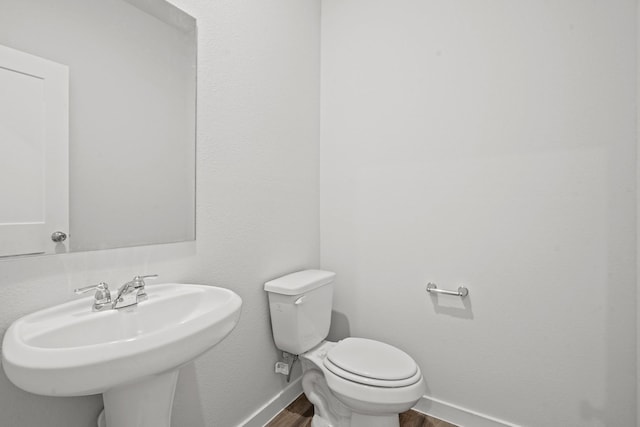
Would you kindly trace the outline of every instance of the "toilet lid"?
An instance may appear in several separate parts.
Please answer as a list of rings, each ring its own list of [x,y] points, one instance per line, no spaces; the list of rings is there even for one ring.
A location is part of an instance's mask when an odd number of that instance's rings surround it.
[[[379,386],[396,387],[412,384],[419,380],[421,374],[414,360],[400,349],[378,341],[360,338],[347,338],[339,343],[329,351],[325,360],[325,367],[338,376],[360,383]]]

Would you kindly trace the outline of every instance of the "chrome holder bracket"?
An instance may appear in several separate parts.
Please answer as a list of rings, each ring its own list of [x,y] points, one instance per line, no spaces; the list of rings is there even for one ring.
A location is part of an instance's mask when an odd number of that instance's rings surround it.
[[[458,287],[457,291],[453,291],[440,289],[437,288],[436,284],[432,283],[428,283],[426,289],[427,292],[434,294],[443,294],[448,295],[459,296],[463,298],[469,295],[469,291],[466,287],[462,286]]]

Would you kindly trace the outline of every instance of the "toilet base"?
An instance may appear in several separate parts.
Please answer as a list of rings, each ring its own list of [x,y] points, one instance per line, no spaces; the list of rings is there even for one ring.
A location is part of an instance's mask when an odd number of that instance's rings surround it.
[[[399,414],[381,415],[370,415],[360,414],[353,411],[351,418],[351,427],[399,427]]]

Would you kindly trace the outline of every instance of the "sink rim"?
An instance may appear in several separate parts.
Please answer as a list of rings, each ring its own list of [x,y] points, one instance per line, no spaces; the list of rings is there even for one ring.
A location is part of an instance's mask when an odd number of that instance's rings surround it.
[[[5,372],[12,382],[25,390],[44,395],[81,395],[99,393],[127,381],[175,368],[192,360],[221,341],[237,324],[242,304],[241,298],[229,289],[213,286],[195,284],[167,283],[150,285],[146,289],[149,299],[140,303],[136,309],[148,311],[158,302],[183,294],[200,294],[199,303],[194,308],[198,313],[170,327],[147,332],[132,338],[83,346],[51,347],[41,347],[30,344],[29,340],[68,325],[80,323],[85,319],[103,318],[106,323],[115,322],[132,313],[130,309],[110,310],[91,312],[92,297],[79,299],[34,312],[15,320],[5,333],[2,350],[2,361]],[[64,375],[77,375],[75,371],[87,377],[104,378],[106,365],[113,365],[114,373],[99,384],[95,381],[89,386],[76,389],[64,385]],[[56,386],[40,385],[32,377],[38,376],[56,382]],[[128,376],[116,371],[128,369],[129,364],[134,365],[135,375]],[[43,331],[35,331],[38,325],[55,318],[54,325],[45,325]],[[179,347],[163,353],[161,357],[151,356],[174,345]],[[221,298],[222,301],[211,308],[207,303]],[[88,383],[92,381],[76,378],[71,383]]]

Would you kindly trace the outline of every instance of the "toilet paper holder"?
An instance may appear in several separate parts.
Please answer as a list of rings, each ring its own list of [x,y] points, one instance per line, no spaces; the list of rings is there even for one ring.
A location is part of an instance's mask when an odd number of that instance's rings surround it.
[[[464,286],[458,287],[457,291],[446,290],[437,288],[436,284],[429,282],[427,285],[426,290],[427,292],[437,294],[443,294],[450,295],[459,296],[463,298],[469,295],[469,290]]]

